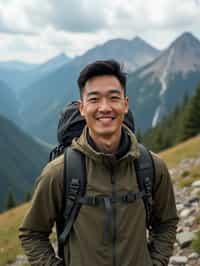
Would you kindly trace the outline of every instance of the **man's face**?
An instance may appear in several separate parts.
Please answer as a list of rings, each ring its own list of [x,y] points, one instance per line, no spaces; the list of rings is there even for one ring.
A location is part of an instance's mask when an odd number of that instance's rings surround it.
[[[100,137],[110,137],[114,135],[119,136],[121,135],[121,128],[125,113],[129,112],[128,111],[128,99],[124,95],[124,91],[119,81],[115,76],[110,75],[98,76],[88,80],[84,88],[82,97],[82,101],[79,102],[79,108],[82,116],[84,116],[91,136],[94,140]]]

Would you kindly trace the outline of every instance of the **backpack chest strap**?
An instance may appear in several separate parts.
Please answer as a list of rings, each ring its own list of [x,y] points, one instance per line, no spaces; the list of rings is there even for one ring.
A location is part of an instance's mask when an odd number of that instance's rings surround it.
[[[78,202],[85,205],[94,206],[105,205],[106,207],[106,202],[110,201],[110,204],[123,203],[132,203],[136,201],[145,197],[146,196],[146,192],[143,190],[144,191],[134,192],[129,192],[121,195],[111,196],[88,196],[80,197],[78,200]]]
[[[113,205],[117,203],[128,204],[132,203],[146,196],[146,192],[143,190],[144,191],[134,192],[129,192],[121,195],[109,196],[87,196],[81,197],[77,200],[80,204],[92,206],[96,207],[97,206],[101,206],[101,205],[105,207],[105,220],[104,237],[105,239],[109,238],[109,235],[112,235],[112,231],[114,218],[113,211]]]

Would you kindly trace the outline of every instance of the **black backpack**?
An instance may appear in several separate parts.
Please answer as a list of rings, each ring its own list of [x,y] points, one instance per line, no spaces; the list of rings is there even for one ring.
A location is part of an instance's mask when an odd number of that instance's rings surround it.
[[[77,102],[71,102],[61,114],[58,126],[57,136],[59,145],[52,150],[49,157],[49,162],[64,152],[64,190],[63,205],[61,214],[57,219],[56,223],[58,244],[58,253],[59,257],[63,258],[64,246],[65,242],[67,241],[74,222],[78,214],[82,204],[85,204],[95,206],[102,204],[106,207],[105,200],[109,201],[111,204],[118,202],[129,203],[141,198],[143,199],[146,212],[146,225],[148,230],[151,230],[152,220],[152,207],[153,203],[152,196],[152,192],[153,180],[155,173],[153,160],[150,152],[141,144],[139,144],[140,155],[138,159],[134,160],[135,167],[138,185],[140,191],[137,193],[127,193],[123,195],[117,196],[113,199],[112,197],[86,197],[85,193],[87,182],[85,163],[85,156],[80,152],[71,148],[70,145],[74,137],[79,137],[86,123],[84,119],[80,114],[78,107]],[[129,110],[124,119],[124,123],[134,132],[135,128],[133,116],[130,110]]]

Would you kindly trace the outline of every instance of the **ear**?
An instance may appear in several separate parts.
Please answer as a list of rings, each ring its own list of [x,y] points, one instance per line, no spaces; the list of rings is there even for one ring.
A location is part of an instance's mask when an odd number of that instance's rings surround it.
[[[78,106],[81,116],[84,116],[84,108],[82,100],[78,100]]]
[[[128,100],[128,97],[126,96],[124,100],[125,100],[125,114],[129,113],[128,112],[129,106]]]

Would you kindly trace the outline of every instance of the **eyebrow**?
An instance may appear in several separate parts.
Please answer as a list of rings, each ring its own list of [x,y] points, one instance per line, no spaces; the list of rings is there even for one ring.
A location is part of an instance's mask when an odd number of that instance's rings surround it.
[[[87,97],[95,95],[95,96],[100,94],[100,93],[96,91],[91,91],[93,92],[89,92],[87,95]],[[116,89],[113,89],[109,91],[109,94],[120,94],[120,91]]]

